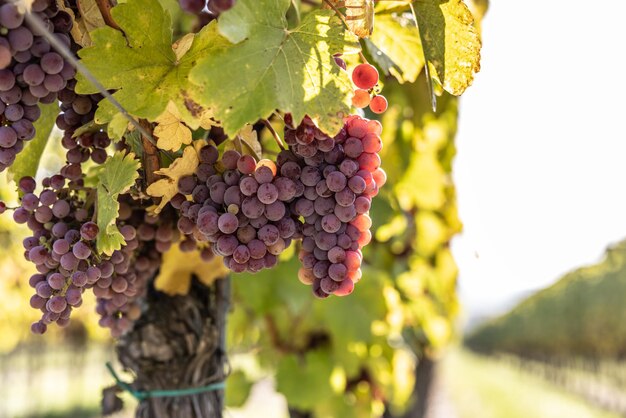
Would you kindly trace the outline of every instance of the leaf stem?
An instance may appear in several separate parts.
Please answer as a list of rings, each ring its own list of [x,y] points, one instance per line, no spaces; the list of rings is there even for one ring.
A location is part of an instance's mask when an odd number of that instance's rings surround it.
[[[282,140],[276,131],[271,124],[269,120],[263,118],[262,122],[268,129],[273,136],[276,142],[281,149],[281,150],[285,150],[286,149],[282,141]]]
[[[106,24],[111,27],[115,29],[119,30],[123,32],[122,30],[113,19],[111,14],[111,10],[112,6],[109,0],[95,0],[98,8]]]

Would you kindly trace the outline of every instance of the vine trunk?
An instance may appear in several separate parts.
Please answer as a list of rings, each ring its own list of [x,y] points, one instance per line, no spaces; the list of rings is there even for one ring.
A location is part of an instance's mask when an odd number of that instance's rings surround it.
[[[132,387],[137,391],[174,390],[202,387],[214,383],[223,382],[226,377],[225,327],[230,295],[230,282],[227,278],[216,281],[212,286],[207,287],[193,280],[188,295],[171,297],[152,289],[147,297],[147,309],[132,331],[119,341],[116,349],[119,361],[125,369],[136,375]],[[136,418],[221,418],[224,405],[224,390],[215,390],[193,395],[149,398],[141,401],[136,410]]]

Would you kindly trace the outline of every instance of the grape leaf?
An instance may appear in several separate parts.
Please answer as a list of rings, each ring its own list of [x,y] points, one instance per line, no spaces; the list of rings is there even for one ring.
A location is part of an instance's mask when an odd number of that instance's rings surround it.
[[[252,125],[247,125],[239,131],[235,138],[235,143],[241,146],[238,151],[243,154],[247,154],[251,155],[258,160],[262,159],[263,150],[258,138],[258,134],[256,130],[254,130]]]
[[[479,33],[474,24],[474,19],[470,11],[462,0],[429,0],[415,2],[414,6],[425,57],[429,65],[429,73],[434,84],[442,85],[445,90],[454,95],[460,95],[472,84],[474,76],[480,69],[480,54],[481,42]]]
[[[167,168],[156,171],[155,174],[166,176],[150,185],[146,190],[149,195],[155,197],[162,197],[161,201],[158,206],[154,206],[150,208],[151,213],[158,214],[178,191],[178,180],[182,177],[192,175],[195,171],[199,164],[199,160],[198,151],[207,144],[204,140],[194,141],[193,146],[188,146],[184,148],[182,157],[178,158]]]
[[[157,140],[157,147],[164,150],[178,151],[183,144],[187,145],[192,142],[192,134],[190,129],[183,124],[180,113],[174,103],[170,101],[167,106],[166,110],[154,121],[157,123],[153,133]]]
[[[225,405],[232,408],[242,407],[248,398],[249,396],[254,382],[249,379],[244,372],[240,370],[237,370],[228,375],[228,379],[226,380],[225,399]]]
[[[135,153],[128,153],[118,152],[107,160],[102,166],[99,177],[99,182],[97,186],[97,222],[99,229],[99,233],[97,239],[97,252],[111,255],[115,250],[119,250],[125,241],[115,223],[116,220],[119,215],[119,206],[118,199],[119,195],[129,190],[139,176],[138,171],[140,163],[135,157]]]
[[[154,121],[165,110],[170,100],[174,102],[181,114],[182,120],[193,129],[197,129],[200,124],[200,115],[206,110],[189,98],[189,90],[196,88],[189,83],[188,76],[189,72],[199,58],[210,54],[228,43],[217,32],[216,23],[209,24],[191,39],[185,38],[183,45],[177,44],[178,57],[173,47],[170,15],[163,8],[157,0],[134,0],[130,2],[120,4],[112,9],[112,16],[124,33],[109,27],[98,28],[91,33],[93,46],[81,49],[79,53],[83,63],[107,89],[116,90],[114,96],[126,110],[134,116]],[[118,111],[106,99],[100,102],[96,117],[96,123],[107,124]],[[79,73],[76,93],[89,94],[99,92]]]
[[[306,410],[314,408],[320,399],[324,399],[333,395],[333,390],[329,383],[330,377],[332,373],[332,362],[330,354],[327,350],[319,349],[314,351],[308,351],[301,357],[291,354],[280,358],[276,373],[276,390],[286,396],[289,400],[290,405],[298,409]],[[306,390],[302,390],[303,382],[306,382]]]
[[[388,13],[406,11],[408,7],[414,0],[388,0],[386,1],[376,3],[375,10],[377,17],[381,13]]]
[[[380,64],[379,61],[388,57],[395,65],[393,66],[383,65],[387,71],[402,83],[407,82],[415,82],[424,65],[424,53],[422,49],[419,32],[413,21],[405,18],[388,14],[383,14],[376,17],[376,29],[370,38],[371,43],[385,56],[372,53],[373,59]]]
[[[116,141],[120,141],[128,129],[133,126],[129,123],[128,119],[120,112],[113,115],[107,126],[107,133],[112,140]]]
[[[197,101],[206,106],[212,108],[229,136],[233,135],[247,124],[270,116],[276,109],[292,113],[295,121],[299,123],[307,113],[321,129],[331,135],[336,134],[343,125],[343,117],[349,113],[353,88],[348,74],[335,64],[332,54],[355,52],[358,47],[357,38],[345,29],[332,10],[315,10],[305,16],[300,26],[289,30],[285,15],[290,5],[290,0],[239,0],[233,8],[220,16],[219,27],[221,33],[234,44],[204,56],[191,71],[190,79],[200,87],[192,92]]]
[[[210,286],[214,281],[227,275],[229,270],[224,266],[222,257],[214,257],[211,261],[207,262],[203,261],[199,251],[187,252],[183,252],[178,244],[174,244],[164,255],[159,274],[155,280],[155,288],[171,296],[187,294],[191,285],[192,275],[194,275],[205,285]]]
[[[345,14],[348,25],[351,31],[361,38],[366,38],[370,36],[374,28],[374,0],[348,0],[345,2],[346,10],[346,14]]]
[[[8,171],[9,179],[13,179],[16,181],[26,176],[35,177],[40,163],[41,157],[48,142],[49,137],[54,127],[56,118],[59,112],[58,102],[47,104],[40,104],[41,114],[40,118],[34,122],[36,134],[33,139],[25,143],[25,147],[16,157],[14,162]]]

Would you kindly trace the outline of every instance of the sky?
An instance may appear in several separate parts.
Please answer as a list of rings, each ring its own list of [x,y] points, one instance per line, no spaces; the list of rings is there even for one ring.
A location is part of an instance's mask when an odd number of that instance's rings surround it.
[[[626,238],[626,43],[626,1],[608,0],[594,3],[564,0],[515,2],[492,0],[483,24],[482,69],[462,98],[454,176],[457,187],[460,216],[464,224],[464,232],[453,241],[452,248],[460,268],[460,293],[467,315],[473,316],[487,312],[495,313],[519,294],[551,284],[567,271],[598,261],[609,244]]]

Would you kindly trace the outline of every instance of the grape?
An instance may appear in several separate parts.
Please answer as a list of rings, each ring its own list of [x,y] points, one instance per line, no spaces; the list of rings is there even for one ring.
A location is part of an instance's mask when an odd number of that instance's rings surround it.
[[[344,60],[340,57],[335,55],[333,57],[336,64],[345,71],[346,69],[347,71],[347,66]]]
[[[260,202],[264,204],[268,205],[275,202],[278,198],[278,190],[276,186],[270,183],[264,183],[259,186],[257,193],[257,197]]]
[[[23,15],[18,11],[17,6],[13,3],[6,3],[0,7],[0,25],[1,25],[8,29],[14,29],[20,27],[23,21]]]
[[[373,98],[372,99],[369,105],[370,109],[373,113],[379,114],[383,113],[387,110],[388,104],[388,103],[385,97],[381,95],[378,95]]]
[[[326,184],[330,190],[334,192],[338,192],[342,190],[346,187],[347,183],[347,178],[342,172],[338,171],[332,171],[326,178]]]
[[[266,217],[269,221],[279,221],[285,216],[286,212],[286,208],[283,203],[279,201],[275,201],[265,207],[264,213]]]
[[[235,0],[209,0],[209,4],[211,5],[212,9],[219,13],[226,11],[233,7],[235,3]]]
[[[179,0],[179,4],[182,10],[189,13],[193,14],[197,14],[201,13],[206,4],[206,0]]]
[[[363,108],[367,107],[370,103],[371,99],[370,97],[370,93],[366,90],[361,89],[356,89],[352,98],[352,105],[357,108]]]
[[[246,174],[253,174],[256,168],[256,162],[254,158],[248,155],[243,155],[245,156],[241,156],[237,162],[237,168],[241,173]]]
[[[218,226],[220,231],[226,234],[230,234],[236,231],[238,226],[239,226],[239,222],[236,216],[230,213],[225,213],[219,216],[218,222]]]
[[[364,64],[360,64],[355,67],[352,74],[352,79],[355,85],[361,89],[367,90],[373,87],[377,84],[379,77],[378,71],[371,65],[366,63]]]
[[[88,258],[91,254],[91,250],[88,245],[81,241],[80,241],[75,244],[74,245],[72,249],[72,254],[79,260],[84,260]],[[65,255],[69,255],[69,252],[68,254]]]
[[[99,232],[99,229],[96,223],[92,222],[86,222],[81,226],[80,231],[81,238],[87,241],[90,241],[95,240]]]
[[[27,27],[21,26],[14,29],[9,30],[8,35],[8,40],[11,47],[14,51],[23,52],[28,50],[32,46],[33,42],[33,34]]]
[[[15,131],[10,127],[4,126],[0,126],[0,147],[7,148],[11,148],[16,144],[17,140],[17,135]]]

